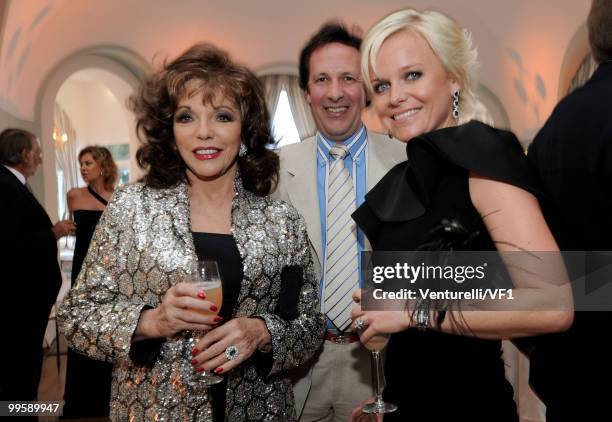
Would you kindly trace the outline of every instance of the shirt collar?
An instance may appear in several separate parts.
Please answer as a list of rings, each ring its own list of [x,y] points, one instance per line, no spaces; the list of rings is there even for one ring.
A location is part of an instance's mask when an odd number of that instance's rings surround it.
[[[346,139],[339,143],[343,145],[348,149],[347,157],[355,158],[358,153],[367,140],[367,132],[364,126],[362,124],[358,130]],[[317,132],[317,143],[326,159],[330,159],[329,151],[331,147],[337,144],[337,142],[327,139],[321,132]]]
[[[5,169],[6,168],[15,175],[20,182],[25,185],[26,183],[26,179],[24,175],[20,172],[12,167],[11,167],[4,165]]]

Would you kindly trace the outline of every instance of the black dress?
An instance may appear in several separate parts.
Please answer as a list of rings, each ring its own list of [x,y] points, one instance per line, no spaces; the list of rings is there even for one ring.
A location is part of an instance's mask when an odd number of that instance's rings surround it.
[[[218,314],[224,321],[228,321],[233,317],[234,309],[236,306],[243,278],[243,264],[234,237],[230,234],[219,234],[213,233],[193,232],[194,243],[196,254],[200,260],[210,260],[217,261],[222,282],[223,290],[223,302]],[[223,422],[225,419],[225,409],[227,380],[225,376],[223,382],[210,387],[212,396],[213,418],[214,422]]]
[[[365,202],[353,215],[359,227],[363,229],[375,250],[399,251],[422,250],[424,245],[431,245],[434,250],[447,241],[444,221],[456,221],[465,228],[465,238],[451,240],[463,250],[485,251],[495,250],[495,246],[470,198],[468,182],[469,171],[500,181],[512,184],[538,195],[533,177],[520,144],[511,133],[494,129],[481,123],[473,121],[462,126],[435,131],[410,140],[407,145],[408,161],[398,164],[367,194]],[[413,329],[392,335],[387,348],[385,374],[387,383],[384,398],[400,406],[397,412],[385,415],[385,421],[517,422],[518,418],[511,385],[506,381],[500,342],[431,331],[422,332]]]
[[[80,418],[109,416],[110,393],[112,376],[112,364],[107,362],[93,360],[68,348],[67,358],[66,382],[64,396],[65,404],[62,418]],[[103,211],[93,210],[75,210],[73,214],[76,225],[76,239],[71,276],[71,284],[74,285],[88,250],[91,239]],[[88,188],[90,192],[97,200],[106,205],[106,200]]]

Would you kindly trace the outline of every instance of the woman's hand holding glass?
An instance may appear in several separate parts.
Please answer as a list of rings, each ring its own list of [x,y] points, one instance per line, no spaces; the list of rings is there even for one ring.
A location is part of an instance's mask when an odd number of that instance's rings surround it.
[[[372,311],[364,312],[361,307],[361,290],[358,290],[353,293],[353,299],[356,304],[352,309],[351,316],[354,322],[354,326],[360,337],[361,342],[372,354],[372,372],[373,382],[375,389],[375,401],[362,407],[361,412],[368,414],[381,414],[393,412],[397,410],[397,405],[383,401],[382,393],[385,386],[384,371],[381,354],[380,354],[387,344],[391,333],[398,332],[409,328],[410,324],[410,319],[405,312]],[[359,413],[358,409],[353,413]]]
[[[363,321],[364,326],[360,334],[360,340],[364,345],[372,340],[373,337],[383,334],[386,335],[403,331],[410,328],[414,325],[411,320],[409,312],[405,311],[364,311],[361,306],[361,290],[356,290],[353,294],[353,299],[356,304],[352,307],[351,317],[353,321],[359,320]]]
[[[250,357],[258,350],[266,350],[269,346],[271,339],[270,334],[263,320],[258,318],[238,317],[231,320],[205,334],[196,345],[194,349],[194,365],[207,371],[213,370],[217,374],[225,373],[238,366]],[[238,352],[228,357],[228,349],[232,347]]]
[[[220,273],[218,263],[212,260],[198,260],[197,265],[197,270],[191,274],[189,281],[202,290],[197,296],[203,299],[206,299],[213,303],[205,311],[200,308],[192,308],[192,311],[204,316],[213,316],[213,322],[220,322],[222,318],[217,315],[223,303],[223,287]],[[195,368],[198,362],[194,359],[190,360],[196,371],[201,373],[201,377],[195,380],[199,384],[201,383],[207,386],[213,385],[222,382],[223,378],[204,371],[204,368]],[[190,333],[190,346],[197,350],[197,347],[194,347],[209,330],[192,330]],[[192,352],[192,356],[198,353]]]
[[[215,327],[222,319],[214,315],[217,311],[216,306],[213,302],[206,300],[206,294],[202,288],[193,283],[182,282],[172,286],[166,293],[161,303],[158,307],[143,312],[135,337],[152,338],[169,337],[183,331],[208,331]]]

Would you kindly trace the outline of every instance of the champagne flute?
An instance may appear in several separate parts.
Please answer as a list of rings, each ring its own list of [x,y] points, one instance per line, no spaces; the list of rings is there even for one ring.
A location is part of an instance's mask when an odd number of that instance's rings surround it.
[[[216,316],[221,308],[223,299],[222,284],[217,262],[210,260],[198,260],[197,267],[197,272],[191,275],[190,281],[198,285],[206,294],[206,299],[216,305],[217,311],[210,311],[194,310],[199,313],[206,316]],[[222,382],[223,378],[205,371],[200,373],[199,381],[208,386]],[[204,332],[197,331],[193,333],[196,340],[204,334]]]
[[[375,388],[375,401],[363,407],[362,411],[369,414],[374,413],[390,413],[396,411],[398,407],[394,403],[384,402],[382,395],[385,383],[384,376],[384,372],[383,363],[381,357],[381,353],[387,345],[389,338],[389,334],[380,333],[375,335],[367,342],[362,344],[371,352],[372,376]]]
[[[362,413],[373,414],[381,414],[395,412],[398,408],[396,404],[384,402],[382,395],[385,385],[383,361],[382,360],[381,353],[387,345],[390,335],[383,333],[378,333],[372,337],[365,343],[361,342],[371,353],[371,366],[373,382],[375,389],[375,402],[365,405],[362,409]],[[360,279],[360,286],[362,294],[362,299],[367,296],[369,284],[373,279],[373,256],[368,256],[364,254],[361,261],[363,278]],[[365,327],[358,332],[361,339]]]

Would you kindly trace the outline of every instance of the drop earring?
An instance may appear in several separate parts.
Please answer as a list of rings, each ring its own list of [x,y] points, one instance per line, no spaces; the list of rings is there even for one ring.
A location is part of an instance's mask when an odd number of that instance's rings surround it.
[[[247,152],[247,148],[245,144],[241,142],[238,155],[239,157],[243,157],[245,156]]]
[[[455,120],[458,120],[459,116],[459,97],[460,93],[459,90],[455,90],[452,96],[453,97],[452,108],[452,115]]]

